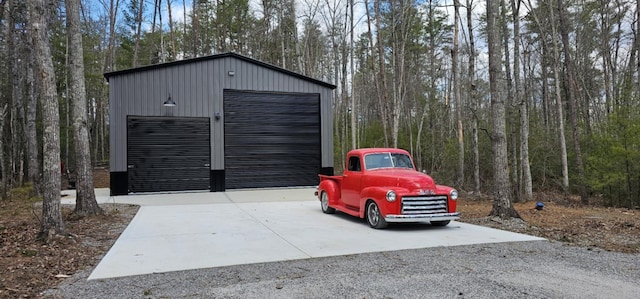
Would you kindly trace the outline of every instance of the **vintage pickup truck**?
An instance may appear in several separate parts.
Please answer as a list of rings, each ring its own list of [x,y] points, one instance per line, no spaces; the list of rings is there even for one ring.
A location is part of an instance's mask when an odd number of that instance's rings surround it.
[[[319,175],[320,179],[317,194],[323,213],[332,214],[337,210],[356,217],[365,218],[372,228],[383,228],[393,222],[429,222],[435,226],[446,226],[452,220],[459,219],[459,214],[456,210],[456,201],[458,197],[458,193],[454,188],[435,184],[434,180],[429,176],[416,170],[411,157],[407,151],[401,149],[387,148],[352,149],[347,155],[345,169],[342,175],[335,176]]]

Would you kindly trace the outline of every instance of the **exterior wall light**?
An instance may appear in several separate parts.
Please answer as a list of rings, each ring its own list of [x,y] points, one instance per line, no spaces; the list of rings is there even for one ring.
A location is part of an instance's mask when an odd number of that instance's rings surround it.
[[[235,75],[235,71],[228,71],[228,75],[230,76],[234,76]]]
[[[163,104],[163,106],[168,107],[175,107],[176,105],[175,101],[172,98],[170,94],[168,98]]]

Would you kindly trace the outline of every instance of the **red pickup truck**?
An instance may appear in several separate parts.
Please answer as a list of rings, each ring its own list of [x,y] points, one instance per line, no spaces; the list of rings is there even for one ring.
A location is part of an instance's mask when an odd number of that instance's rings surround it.
[[[320,175],[320,183],[316,194],[321,203],[323,213],[331,214],[338,210],[350,215],[366,219],[371,228],[385,228],[389,223],[398,222],[429,222],[435,226],[446,226],[452,220],[459,219],[459,214],[456,210],[456,201],[458,197],[458,193],[454,188],[435,184],[434,180],[429,176],[416,170],[411,157],[407,151],[401,149],[385,148],[354,149],[347,154],[346,165],[343,175],[334,176]]]

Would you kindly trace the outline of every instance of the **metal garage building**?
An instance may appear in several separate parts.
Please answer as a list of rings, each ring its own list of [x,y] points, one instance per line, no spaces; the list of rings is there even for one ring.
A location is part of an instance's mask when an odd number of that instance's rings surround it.
[[[312,186],[318,183],[317,173],[333,174],[332,105],[332,93],[334,85],[317,80],[234,53],[221,54],[107,73],[104,77],[109,81],[110,101],[110,166],[112,195],[123,195],[131,193],[197,190],[223,191],[227,189],[302,186]]]

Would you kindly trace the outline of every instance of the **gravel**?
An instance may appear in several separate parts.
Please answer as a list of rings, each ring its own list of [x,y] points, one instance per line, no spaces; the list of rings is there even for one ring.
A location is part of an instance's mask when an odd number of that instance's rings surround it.
[[[62,298],[640,298],[640,255],[610,252],[595,248],[577,247],[550,241],[489,244],[396,251],[223,267],[87,281],[90,270],[78,273],[57,288],[43,293],[45,297]]]

